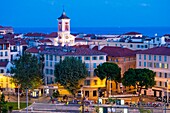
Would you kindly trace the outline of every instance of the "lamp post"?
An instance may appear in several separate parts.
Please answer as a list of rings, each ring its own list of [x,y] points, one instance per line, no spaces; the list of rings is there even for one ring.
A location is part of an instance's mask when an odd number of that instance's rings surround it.
[[[169,98],[168,87],[168,79],[167,81],[167,105],[169,102]]]
[[[81,89],[81,93],[82,105],[82,113],[84,113],[84,98],[83,89],[83,85],[80,85]]]
[[[18,85],[18,109],[20,109],[20,100],[19,87],[21,85]]]

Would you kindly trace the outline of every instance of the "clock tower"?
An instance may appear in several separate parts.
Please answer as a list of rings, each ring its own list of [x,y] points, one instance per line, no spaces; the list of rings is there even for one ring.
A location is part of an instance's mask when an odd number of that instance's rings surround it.
[[[71,34],[70,36],[70,19],[66,14],[64,10],[63,11],[61,15],[58,19],[58,45],[64,46],[65,45],[70,46],[74,45],[75,36],[74,38]]]

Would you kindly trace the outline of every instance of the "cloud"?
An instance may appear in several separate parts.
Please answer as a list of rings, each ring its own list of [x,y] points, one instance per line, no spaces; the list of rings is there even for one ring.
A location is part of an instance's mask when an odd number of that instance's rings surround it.
[[[149,7],[151,5],[147,3],[141,3],[140,6],[145,7]]]

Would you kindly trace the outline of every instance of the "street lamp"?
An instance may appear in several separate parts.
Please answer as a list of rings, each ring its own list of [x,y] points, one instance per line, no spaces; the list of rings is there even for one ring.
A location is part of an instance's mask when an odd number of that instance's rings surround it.
[[[168,87],[168,79],[167,81],[167,105],[169,102],[169,98]]]
[[[18,85],[18,109],[20,109],[20,98],[19,89],[20,85]]]
[[[80,85],[81,89],[81,93],[82,105],[82,113],[84,113],[84,98],[83,89],[83,85]]]

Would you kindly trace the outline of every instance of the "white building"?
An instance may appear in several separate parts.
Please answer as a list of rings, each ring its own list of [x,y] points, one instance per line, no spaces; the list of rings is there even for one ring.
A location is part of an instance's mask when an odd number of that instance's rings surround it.
[[[0,26],[0,34],[6,35],[4,34],[12,33],[13,35],[14,32],[12,27]]]
[[[75,36],[71,35],[70,32],[70,18],[65,15],[67,14],[63,11],[62,15],[58,18],[58,36],[54,43],[55,47],[57,45],[65,46],[63,45],[71,46],[75,45]]]

